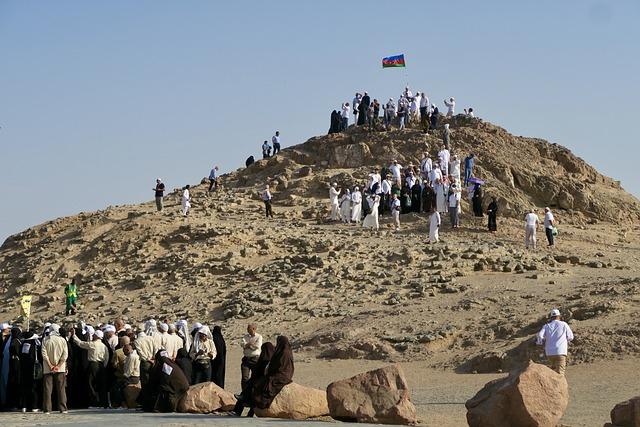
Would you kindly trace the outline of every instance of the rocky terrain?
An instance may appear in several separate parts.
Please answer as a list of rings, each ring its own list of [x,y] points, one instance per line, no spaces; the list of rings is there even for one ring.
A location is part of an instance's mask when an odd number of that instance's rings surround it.
[[[134,324],[150,316],[221,324],[228,338],[237,338],[249,321],[257,322],[264,335],[288,334],[303,358],[403,361],[424,360],[429,366],[465,372],[500,372],[540,358],[540,350],[530,342],[550,308],[559,307],[576,332],[570,363],[585,363],[640,354],[640,327],[636,320],[640,305],[640,201],[563,147],[538,139],[513,136],[503,129],[477,119],[451,118],[453,151],[463,156],[472,151],[478,155],[476,174],[487,181],[485,195],[496,195],[501,206],[498,234],[486,233],[485,220],[471,217],[465,201],[462,229],[452,232],[444,218],[441,244],[427,245],[427,217],[423,214],[402,215],[403,231],[393,232],[386,217],[378,234],[357,226],[328,223],[328,183],[334,181],[344,186],[364,182],[369,172],[397,158],[402,165],[417,164],[424,151],[434,156],[440,147],[440,133],[425,135],[416,129],[369,133],[361,129],[315,138],[283,151],[281,155],[224,176],[220,191],[208,195],[206,183],[192,187],[192,214],[187,220],[179,214],[179,190],[167,195],[165,212],[157,213],[153,202],[109,208],[50,221],[7,238],[0,250],[0,318],[20,323],[18,297],[33,294],[32,321],[85,319],[89,323],[121,317]],[[531,206],[551,206],[561,225],[557,248],[524,252],[522,213]],[[65,319],[62,287],[73,276],[79,276],[80,314]],[[266,182],[273,184],[275,219],[265,220],[258,192]]]

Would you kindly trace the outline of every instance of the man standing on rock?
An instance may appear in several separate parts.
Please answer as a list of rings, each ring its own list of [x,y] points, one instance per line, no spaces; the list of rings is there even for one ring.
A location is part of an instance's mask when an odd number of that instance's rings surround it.
[[[361,220],[362,210],[361,211],[362,205],[362,195],[358,187],[356,186],[351,194],[351,201],[352,205],[351,216],[351,220],[357,224],[359,224]]]
[[[566,368],[566,360],[568,352],[568,342],[573,340],[574,336],[572,330],[566,322],[560,320],[561,318],[560,312],[557,308],[550,311],[550,317],[549,322],[542,327],[537,336],[537,345],[545,345],[545,354],[550,364],[551,369],[564,376]]]
[[[338,197],[340,193],[340,189],[337,187],[337,183],[333,183],[329,189],[330,203],[330,207],[331,215],[330,217],[331,221],[335,221],[339,220],[340,216],[339,209],[339,201]]]
[[[555,220],[553,215],[549,207],[545,207],[544,224],[545,232],[548,242],[548,247],[554,247],[555,243],[554,238],[553,229],[555,225]]]
[[[273,218],[273,214],[271,202],[272,198],[272,196],[270,192],[269,185],[266,185],[266,186],[263,192],[261,193],[261,197],[265,205],[266,217],[269,218],[269,217]]]
[[[470,153],[464,160],[464,170],[465,174],[464,183],[464,187],[467,187],[468,185],[469,180],[472,176],[473,168],[475,161],[475,157],[473,153]]]
[[[157,178],[156,182],[156,186],[153,190],[155,193],[155,199],[156,203],[157,211],[160,212],[163,210],[163,194],[165,189],[165,185],[162,182],[160,178]]]
[[[401,172],[402,166],[399,164],[397,160],[393,160],[393,164],[389,166],[389,169],[396,184],[399,188],[402,187],[401,178]]]
[[[449,172],[449,167],[450,153],[446,146],[443,145],[442,149],[438,154],[440,168],[444,177],[446,177],[449,175],[448,170]]]
[[[249,324],[247,328],[247,334],[244,335],[242,339],[241,344],[243,351],[243,357],[241,363],[241,389],[244,391],[251,376],[260,355],[263,339],[261,335],[257,333],[257,326],[254,324]]]
[[[217,178],[218,166],[214,166],[211,171],[209,175],[209,177],[210,185],[208,190],[209,192],[218,190],[217,189],[218,183]]]
[[[530,209],[529,213],[525,217],[525,249],[529,249],[530,245],[535,251],[536,247],[536,233],[537,227],[539,223],[539,218],[535,213],[534,209]]]
[[[273,156],[274,156],[279,153],[281,148],[280,141],[280,135],[279,131],[276,131],[274,136],[272,138],[273,152]]]

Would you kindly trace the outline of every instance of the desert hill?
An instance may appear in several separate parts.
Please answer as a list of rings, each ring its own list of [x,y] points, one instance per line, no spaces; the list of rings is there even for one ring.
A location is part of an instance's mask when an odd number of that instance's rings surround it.
[[[466,371],[493,371],[508,368],[538,354],[530,340],[550,307],[560,307],[577,331],[573,364],[640,353],[640,330],[636,321],[639,300],[640,202],[564,148],[538,139],[513,136],[500,127],[475,119],[451,118],[452,150],[464,156],[472,151],[479,156],[475,174],[488,182],[485,194],[497,196],[501,207],[498,234],[485,233],[485,221],[463,214],[462,231],[450,231],[445,218],[441,244],[430,246],[426,243],[426,216],[415,214],[402,215],[403,231],[391,232],[386,218],[379,234],[348,225],[326,223],[328,205],[327,184],[333,180],[343,185],[362,184],[370,170],[397,159],[403,164],[417,163],[425,150],[434,156],[440,147],[440,133],[426,136],[416,129],[370,133],[360,129],[319,137],[285,150],[281,154],[224,176],[220,191],[208,195],[206,183],[192,187],[192,214],[187,220],[179,214],[179,190],[167,195],[165,213],[156,213],[153,202],[109,208],[50,221],[9,237],[0,249],[0,318],[19,322],[18,296],[34,294],[33,320],[104,322],[120,316],[134,324],[150,316],[221,324],[228,338],[239,336],[248,320],[257,322],[264,334],[290,334],[299,353],[315,357],[393,360],[428,360],[429,364]],[[556,250],[523,251],[522,214],[526,208],[554,206],[561,232]],[[72,275],[80,277],[80,316],[63,318],[62,288]],[[268,182],[274,185],[275,220],[265,220],[257,190]]]

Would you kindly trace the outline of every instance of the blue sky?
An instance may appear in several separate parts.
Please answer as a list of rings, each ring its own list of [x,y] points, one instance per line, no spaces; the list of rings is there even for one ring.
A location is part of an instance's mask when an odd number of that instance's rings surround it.
[[[516,134],[541,137],[564,145],[639,196],[640,182],[633,158],[638,158],[640,79],[640,1],[438,1],[214,1],[112,0],[108,2],[0,0],[0,201],[0,240],[25,228],[59,216],[151,199],[155,177],[162,177],[170,189],[199,181],[215,163],[225,172],[241,166],[250,154],[258,155],[261,142],[280,129],[284,146],[296,144],[328,130],[330,111],[361,89],[380,99],[398,96],[407,80],[414,89],[427,91],[433,101],[455,96],[460,107],[473,106],[478,115]],[[381,70],[381,57],[405,52],[408,68]]]

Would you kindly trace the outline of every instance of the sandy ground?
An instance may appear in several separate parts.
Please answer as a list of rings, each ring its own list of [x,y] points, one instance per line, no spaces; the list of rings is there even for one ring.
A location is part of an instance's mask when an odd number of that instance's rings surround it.
[[[602,425],[609,420],[609,412],[615,404],[637,394],[640,377],[640,359],[630,359],[601,362],[568,367],[567,376],[570,387],[570,404],[562,421],[564,425],[573,427]],[[412,391],[412,400],[417,408],[420,425],[435,427],[457,427],[466,425],[464,402],[471,397],[487,382],[503,375],[495,374],[460,374],[426,367],[425,362],[399,363],[404,369]],[[147,414],[135,411],[72,411],[67,415],[54,414],[47,416],[40,414],[0,413],[0,426],[60,425],[111,425],[116,424],[149,426],[154,425],[172,426],[213,424],[222,426],[231,425],[248,425],[248,420],[229,417],[211,416],[199,416],[184,414]],[[309,386],[324,388],[333,381],[385,365],[383,361],[342,360],[326,361],[307,357],[298,353],[294,381]],[[227,389],[239,390],[239,367],[240,353],[236,348],[228,352],[227,367]],[[250,424],[260,426],[277,425],[285,421],[255,419]]]

